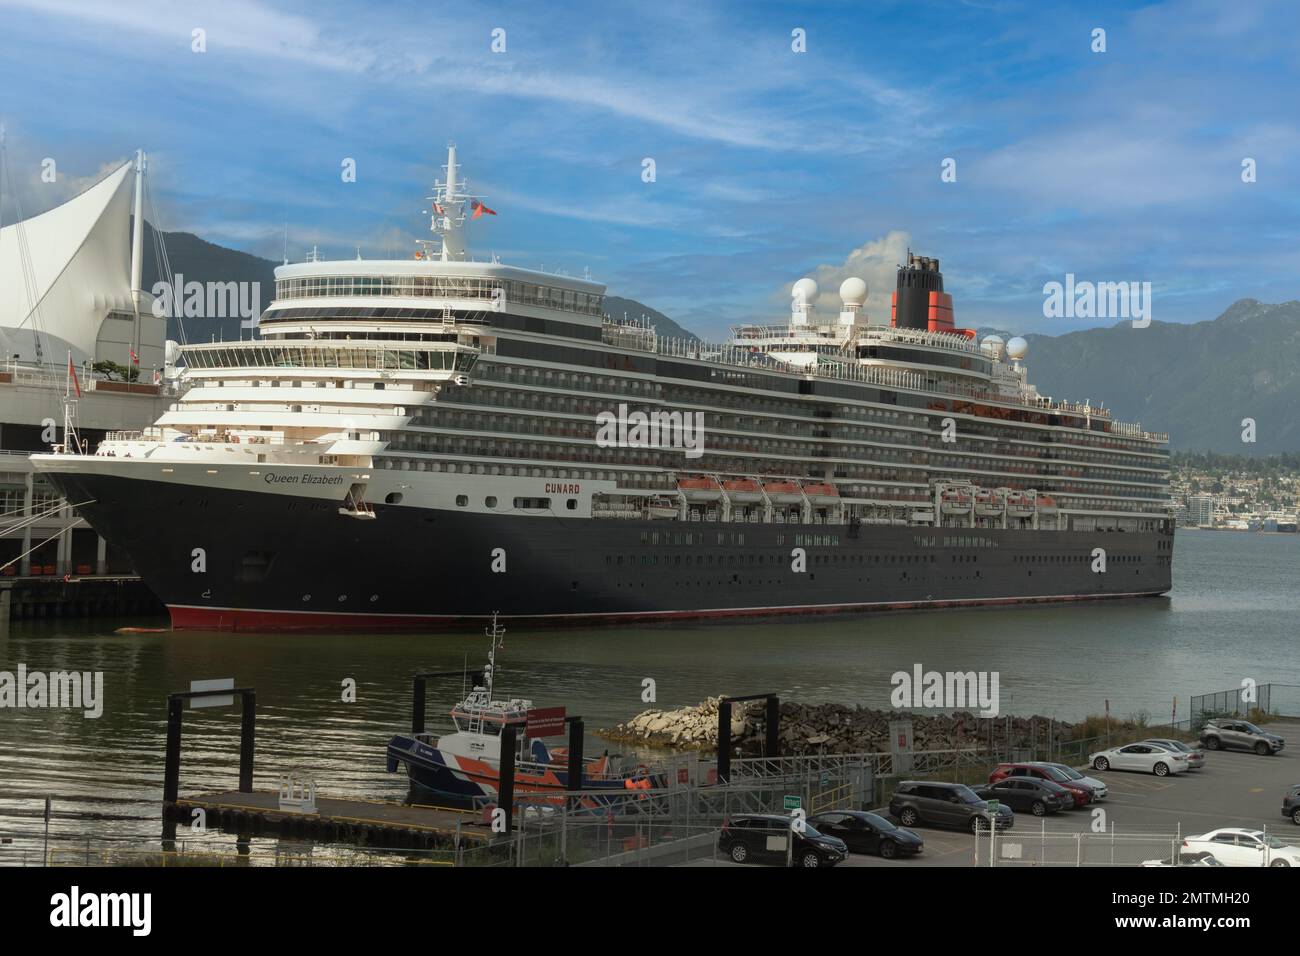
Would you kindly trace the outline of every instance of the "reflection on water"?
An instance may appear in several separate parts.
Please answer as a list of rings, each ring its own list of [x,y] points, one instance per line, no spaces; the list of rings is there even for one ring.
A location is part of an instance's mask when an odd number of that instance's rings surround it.
[[[592,732],[641,711],[643,679],[653,678],[660,707],[694,704],[708,695],[777,692],[788,699],[888,705],[891,673],[921,664],[927,669],[999,671],[1003,712],[1073,719],[1101,711],[1108,698],[1113,713],[1167,715],[1177,694],[1180,717],[1190,695],[1237,685],[1242,677],[1300,685],[1293,633],[1300,605],[1295,579],[1300,536],[1189,532],[1178,536],[1174,594],[1169,598],[1018,608],[956,610],[740,623],[507,632],[497,690],[568,708],[586,718],[589,750],[602,745]],[[55,797],[52,841],[75,842],[88,834],[143,841],[157,839],[167,692],[187,690],[192,679],[230,677],[258,691],[256,786],[270,789],[279,772],[299,767],[314,775],[322,794],[400,800],[406,796],[405,776],[385,773],[385,745],[390,734],[410,728],[410,673],[480,666],[487,650],[482,633],[419,635],[112,634],[113,625],[62,622],[16,624],[0,641],[0,669],[104,671],[104,716],[87,721],[78,710],[0,710],[0,834],[39,851],[44,796]],[[237,778],[239,716],[233,709],[185,712],[181,791],[234,788]],[[456,678],[429,682],[430,728],[463,693]],[[343,683],[356,680],[357,703],[343,703]]]

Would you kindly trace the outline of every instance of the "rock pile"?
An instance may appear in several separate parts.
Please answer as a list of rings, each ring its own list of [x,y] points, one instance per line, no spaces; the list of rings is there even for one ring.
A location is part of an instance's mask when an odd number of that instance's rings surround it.
[[[805,704],[782,701],[779,740],[782,754],[888,752],[889,721],[906,717],[912,720],[914,750],[967,749],[988,744],[991,732],[994,745],[1011,741],[1019,745],[1034,740],[1042,744],[1050,733],[1057,741],[1072,739],[1075,726],[1041,716],[983,718],[966,711],[948,715],[920,714],[836,704]],[[719,698],[710,697],[698,705],[672,710],[647,710],[611,729],[598,731],[601,735],[622,743],[638,743],[682,749],[716,750]],[[732,704],[731,740],[738,753],[758,753],[764,740],[766,720],[762,701]]]

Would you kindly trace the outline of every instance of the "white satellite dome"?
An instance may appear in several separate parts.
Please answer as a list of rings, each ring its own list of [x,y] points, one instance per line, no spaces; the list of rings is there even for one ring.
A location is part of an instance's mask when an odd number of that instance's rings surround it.
[[[840,296],[845,306],[862,306],[868,294],[868,287],[863,279],[856,277],[849,277],[842,282],[839,289]]]
[[[1018,361],[1024,358],[1028,350],[1028,343],[1023,337],[1017,336],[1009,340],[1006,345],[1007,354],[1014,360]]]
[[[814,305],[818,292],[818,285],[812,278],[806,277],[795,282],[792,288],[792,298],[797,302],[801,302],[809,307]]]
[[[179,361],[181,354],[179,342],[170,339],[165,341],[165,356],[164,360],[166,365],[176,365]]]
[[[994,334],[986,336],[981,342],[980,345],[981,350],[992,357],[998,357],[1001,353],[1004,347],[1004,340],[999,336]]]

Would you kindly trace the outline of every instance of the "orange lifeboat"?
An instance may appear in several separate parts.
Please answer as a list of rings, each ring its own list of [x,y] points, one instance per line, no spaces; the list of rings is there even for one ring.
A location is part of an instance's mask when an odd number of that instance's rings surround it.
[[[762,486],[763,490],[773,501],[785,502],[803,501],[798,482],[783,480],[765,481]]]
[[[1022,492],[1012,492],[1007,495],[1006,504],[1008,515],[1014,518],[1030,518],[1034,514],[1035,506],[1034,498]]]
[[[686,494],[689,500],[717,500],[721,498],[721,489],[715,479],[706,477],[685,477],[678,480],[677,485],[679,490]]]
[[[837,501],[839,497],[838,489],[832,484],[823,482],[810,482],[803,484],[803,492],[813,501],[819,503],[825,503]]]
[[[757,480],[749,479],[724,479],[721,487],[726,491],[729,498],[740,501],[758,501],[762,499],[762,488]]]
[[[952,515],[964,515],[970,513],[972,505],[971,497],[967,493],[956,491],[944,491],[941,496],[941,510],[943,514]]]

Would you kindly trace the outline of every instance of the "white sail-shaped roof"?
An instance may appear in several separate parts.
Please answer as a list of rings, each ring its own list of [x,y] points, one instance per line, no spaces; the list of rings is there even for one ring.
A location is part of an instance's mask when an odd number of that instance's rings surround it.
[[[65,365],[69,348],[74,361],[94,360],[101,326],[110,311],[131,312],[130,267],[131,162],[126,163],[73,199],[30,219],[0,228],[0,348],[4,362],[41,363],[57,366]]]

